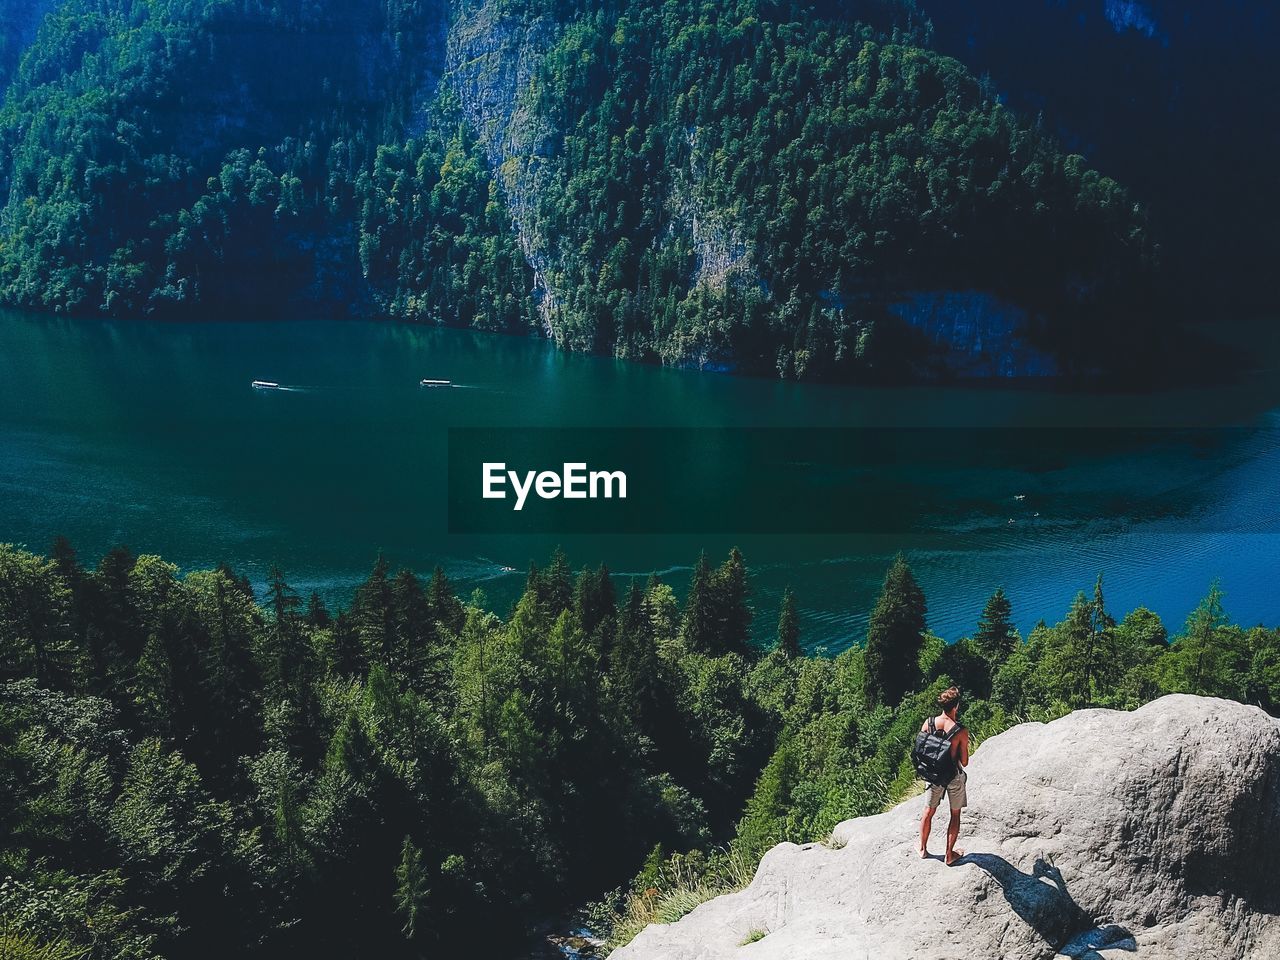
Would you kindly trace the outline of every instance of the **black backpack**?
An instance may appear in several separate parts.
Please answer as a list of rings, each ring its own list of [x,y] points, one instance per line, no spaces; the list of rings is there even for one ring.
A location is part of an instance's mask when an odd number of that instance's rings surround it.
[[[911,756],[915,768],[919,776],[932,785],[945,786],[953,780],[957,772],[957,762],[951,751],[953,737],[964,728],[959,722],[946,734],[936,730],[936,717],[930,717],[927,729],[918,733]]]

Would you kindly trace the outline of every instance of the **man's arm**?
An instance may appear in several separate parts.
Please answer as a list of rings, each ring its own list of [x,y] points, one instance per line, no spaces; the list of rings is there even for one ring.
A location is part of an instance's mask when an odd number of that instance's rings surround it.
[[[970,747],[969,732],[966,728],[962,729],[958,737],[958,758],[961,766],[967,767],[969,763],[969,751]]]

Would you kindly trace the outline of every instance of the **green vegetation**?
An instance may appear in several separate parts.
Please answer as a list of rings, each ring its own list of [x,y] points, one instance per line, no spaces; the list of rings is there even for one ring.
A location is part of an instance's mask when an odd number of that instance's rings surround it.
[[[48,559],[11,547],[0,548],[0,913],[0,939],[20,955],[130,958],[372,954],[411,957],[472,948],[479,929],[495,956],[552,913],[619,887],[596,907],[595,919],[624,939],[652,919],[673,920],[709,897],[747,882],[762,852],[777,841],[824,839],[840,819],[877,812],[915,787],[907,755],[914,731],[940,689],[957,681],[969,692],[965,718],[977,742],[1022,719],[1047,719],[1085,705],[1132,707],[1168,691],[1205,692],[1280,710],[1280,631],[1229,625],[1216,586],[1172,642],[1156,615],[1139,608],[1117,622],[1106,609],[1101,581],[1055,626],[1038,625],[1025,641],[1010,632],[1007,597],[988,602],[978,639],[945,643],[925,630],[924,598],[902,557],[890,568],[868,640],[831,659],[799,653],[795,599],[784,602],[774,650],[753,647],[747,569],[736,550],[718,567],[700,558],[684,603],[657,577],[619,589],[605,567],[572,574],[563,554],[530,571],[525,592],[504,620],[487,611],[481,595],[462,603],[441,570],[424,582],[379,560],[346,610],[331,611],[315,596],[304,599],[274,570],[261,597],[227,568],[182,574],[159,558],[114,551],[89,571],[61,541]],[[891,627],[913,653],[912,673],[872,671],[871,642]]]
[[[1012,113],[957,62],[928,50],[929,26],[908,0],[823,0],[819,2],[672,0],[491,0],[485,5],[404,0],[63,0],[18,61],[12,37],[3,52],[13,66],[0,116],[0,301],[40,309],[120,315],[218,316],[298,310],[523,331],[541,324],[567,348],[668,362],[726,363],[787,377],[853,377],[907,372],[923,350],[885,310],[884,296],[918,289],[975,288],[1003,295],[1043,318],[1031,334],[1079,369],[1095,369],[1120,338],[1144,331],[1155,252],[1142,213],[1121,188]],[[444,70],[448,26],[478,5],[518,23],[554,23],[521,100],[521,127],[468,128]],[[502,142],[534,140],[497,187],[477,132],[500,160]],[[540,266],[541,307],[526,253]]]
[[[903,289],[977,287],[1001,292],[1052,317],[1045,343],[1066,350],[1066,335],[1101,334],[1118,306],[1140,290],[1154,256],[1142,213],[1115,182],[1091,170],[1038,129],[1014,116],[960,64],[927,49],[929,27],[910,2],[665,2],[607,4],[573,18],[544,62],[533,96],[537,116],[551,118],[555,131],[538,185],[533,248],[546,254],[552,287],[563,292],[555,314],[556,338],[573,347],[677,361],[723,359],[786,376],[856,375],[912,356],[875,296]]]
[[[261,313],[303,303],[330,313],[366,313],[503,330],[528,324],[526,270],[480,155],[446,97],[434,104],[429,125],[415,115],[433,84],[445,23],[441,5],[404,0],[383,3],[223,0],[64,0],[25,55],[0,110],[0,150],[7,201],[0,216],[0,296],[12,304],[63,311],[172,315],[237,310]]]

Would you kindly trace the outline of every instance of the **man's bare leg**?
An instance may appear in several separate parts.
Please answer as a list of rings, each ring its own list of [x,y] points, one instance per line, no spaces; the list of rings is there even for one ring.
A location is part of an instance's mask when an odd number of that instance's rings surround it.
[[[957,860],[964,856],[964,851],[955,848],[955,844],[959,834],[961,814],[961,810],[952,808],[947,830],[947,845],[945,861],[947,865],[951,865]]]
[[[922,858],[928,858],[927,845],[931,830],[931,823],[933,816],[936,811],[936,807],[926,807],[921,820],[920,831],[920,853]]]

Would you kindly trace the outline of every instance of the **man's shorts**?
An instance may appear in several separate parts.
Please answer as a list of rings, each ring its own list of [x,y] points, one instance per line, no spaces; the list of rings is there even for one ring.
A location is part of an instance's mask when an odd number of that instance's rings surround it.
[[[949,799],[951,810],[963,809],[967,804],[967,774],[962,768],[947,786],[930,785],[927,794],[927,808],[932,809],[938,807],[945,792]]]

